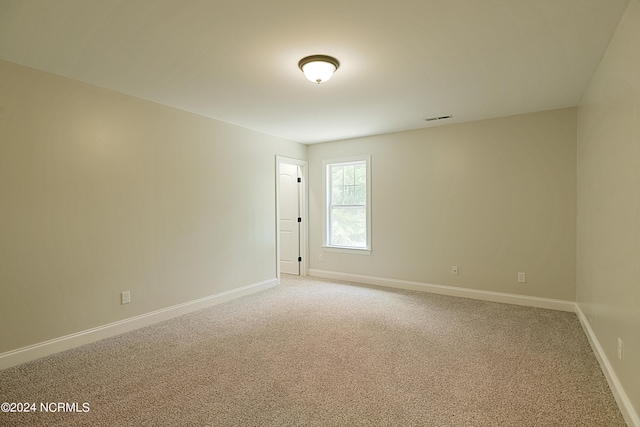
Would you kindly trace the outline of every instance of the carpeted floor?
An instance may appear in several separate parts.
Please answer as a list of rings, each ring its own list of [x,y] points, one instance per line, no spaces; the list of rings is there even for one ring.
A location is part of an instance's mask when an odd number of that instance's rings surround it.
[[[291,276],[282,278],[282,286],[0,372],[0,402],[32,402],[38,404],[38,413],[0,413],[0,426],[393,426],[621,426],[625,424],[575,314],[563,312]],[[40,412],[40,402],[68,402],[76,412]]]

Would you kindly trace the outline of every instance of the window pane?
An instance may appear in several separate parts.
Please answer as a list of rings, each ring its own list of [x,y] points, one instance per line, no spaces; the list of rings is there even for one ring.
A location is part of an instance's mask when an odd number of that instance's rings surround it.
[[[344,204],[344,194],[343,187],[332,187],[331,192],[331,204],[334,205],[340,205]]]
[[[343,204],[347,205],[351,205],[355,204],[355,187],[353,186],[345,186],[344,189],[344,202]]]
[[[355,181],[355,166],[353,165],[347,165],[345,166],[344,167],[344,185],[354,185]]]
[[[366,228],[366,208],[362,207],[333,207],[331,210],[331,220],[330,245],[354,247],[360,247],[365,248],[367,243]]]
[[[344,185],[343,180],[343,167],[341,166],[331,166],[331,178],[332,186],[340,186],[340,187]]]
[[[361,205],[366,205],[366,187],[364,186],[359,186],[355,187],[355,197],[354,204]]]
[[[358,164],[355,168],[355,184],[358,185],[362,185],[366,184],[366,165],[362,164]]]

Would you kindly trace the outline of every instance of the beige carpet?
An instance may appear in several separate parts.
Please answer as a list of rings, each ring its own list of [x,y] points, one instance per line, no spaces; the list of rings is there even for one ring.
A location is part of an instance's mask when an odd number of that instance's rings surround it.
[[[56,413],[0,413],[1,426],[436,426],[625,426],[624,422],[575,314],[428,294],[286,276],[279,287],[0,372],[0,402],[63,402],[89,405],[89,412]]]

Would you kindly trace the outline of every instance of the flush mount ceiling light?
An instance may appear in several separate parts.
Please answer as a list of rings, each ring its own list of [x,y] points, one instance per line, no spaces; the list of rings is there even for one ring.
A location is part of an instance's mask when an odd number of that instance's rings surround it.
[[[319,84],[328,81],[339,67],[339,61],[332,57],[324,55],[314,55],[303,58],[299,61],[298,66],[303,72],[306,78],[310,81]]]

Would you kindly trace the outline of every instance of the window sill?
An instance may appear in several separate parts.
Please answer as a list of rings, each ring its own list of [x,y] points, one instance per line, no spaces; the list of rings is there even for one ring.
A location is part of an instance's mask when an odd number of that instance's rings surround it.
[[[333,252],[344,253],[362,255],[371,255],[371,249],[367,248],[342,247],[336,246],[331,246],[323,245],[322,247],[324,251]]]

